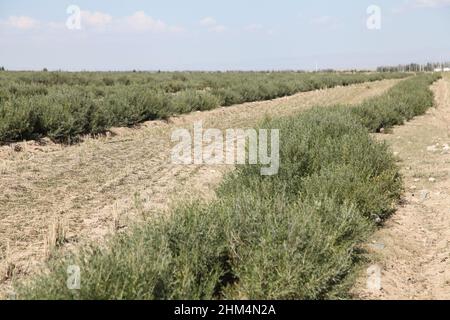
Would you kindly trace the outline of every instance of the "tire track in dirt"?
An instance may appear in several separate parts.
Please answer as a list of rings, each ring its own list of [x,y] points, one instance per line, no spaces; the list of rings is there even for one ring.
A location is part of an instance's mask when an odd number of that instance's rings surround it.
[[[122,230],[132,223],[147,219],[156,214],[163,214],[173,204],[183,199],[210,199],[225,172],[232,170],[234,166],[185,166],[170,164],[171,130],[179,127],[192,128],[193,122],[202,120],[204,128],[247,128],[255,125],[265,117],[288,115],[305,110],[312,106],[342,103],[353,104],[384,92],[400,80],[385,80],[374,82],[303,93],[270,101],[250,103],[202,112],[198,112],[171,118],[168,122],[154,121],[146,123],[137,128],[118,128],[111,130],[115,135],[86,140],[82,143],[67,147],[51,144],[40,146],[30,142],[21,144],[23,152],[14,152],[12,147],[0,147],[0,257],[0,296],[10,288],[12,274],[20,278],[40,268],[45,258],[45,243],[50,229],[59,221],[66,233],[64,248],[73,249],[83,243],[102,240],[109,234]]]
[[[405,192],[403,204],[383,228],[376,232],[371,241],[366,247],[373,258],[373,263],[381,268],[381,290],[369,290],[366,286],[366,275],[361,276],[354,290],[357,297],[369,299],[450,299],[450,146],[450,75],[431,86],[435,94],[436,108],[431,109],[424,115],[416,118],[402,126],[394,128],[392,134],[382,135],[382,139],[386,140],[398,157],[405,183]]]

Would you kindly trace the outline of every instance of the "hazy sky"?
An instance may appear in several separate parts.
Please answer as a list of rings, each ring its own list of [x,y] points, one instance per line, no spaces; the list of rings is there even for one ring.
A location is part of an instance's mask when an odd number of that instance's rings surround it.
[[[145,0],[39,0],[0,0],[0,64],[9,69],[22,69],[105,70],[159,70],[296,69],[332,68],[370,68],[401,63],[450,60],[450,0],[345,0],[337,1],[313,0],[309,1],[293,0]],[[81,8],[81,29],[69,29],[65,24],[70,15],[66,10],[71,4]],[[371,29],[367,28],[368,8],[371,4],[381,8],[381,29]]]

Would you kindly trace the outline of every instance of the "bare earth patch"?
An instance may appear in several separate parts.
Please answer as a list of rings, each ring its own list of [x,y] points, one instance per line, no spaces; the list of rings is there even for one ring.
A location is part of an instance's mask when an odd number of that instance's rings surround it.
[[[354,291],[357,297],[369,299],[450,299],[450,129],[450,78],[447,74],[445,78],[434,84],[432,88],[435,94],[436,107],[429,110],[426,115],[418,117],[402,126],[396,127],[391,134],[380,136],[391,145],[392,149],[398,156],[405,182],[405,192],[403,204],[385,226],[376,233],[366,247],[373,257],[373,263],[381,267],[381,290],[367,290],[366,285],[366,274],[362,275]]]
[[[15,146],[0,147],[0,273],[0,297],[6,297],[11,289],[11,279],[26,276],[40,269],[54,243],[65,249],[72,249],[86,242],[102,240],[109,234],[123,230],[132,223],[148,219],[157,214],[163,214],[168,208],[179,200],[192,198],[209,199],[214,196],[214,189],[220,182],[224,173],[234,168],[232,166],[174,165],[170,163],[171,135],[172,130],[179,127],[192,128],[194,121],[203,120],[203,126],[223,129],[252,127],[264,118],[292,114],[316,105],[327,105],[341,103],[357,103],[367,98],[381,94],[400,80],[386,80],[305,93],[270,101],[251,103],[203,112],[198,112],[172,118],[168,122],[156,121],[146,123],[137,128],[117,128],[112,130],[115,135],[87,140],[75,146],[63,146],[50,143],[43,145],[28,141]]]

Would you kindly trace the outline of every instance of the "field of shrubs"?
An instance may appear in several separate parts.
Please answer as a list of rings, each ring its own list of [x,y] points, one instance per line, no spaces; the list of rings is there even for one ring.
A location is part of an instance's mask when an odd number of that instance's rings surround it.
[[[398,124],[424,112],[433,105],[433,95],[429,87],[440,76],[422,73],[400,82],[382,96],[369,99],[357,106],[317,107],[293,117],[266,120],[260,127],[280,129],[280,170],[277,176],[261,176],[258,166],[243,165],[227,176],[217,191],[217,199],[208,204],[192,203],[181,205],[169,216],[156,218],[126,234],[116,235],[106,248],[94,246],[82,250],[78,254],[56,258],[50,262],[50,272],[38,277],[18,290],[20,298],[40,299],[326,299],[346,296],[348,276],[352,273],[359,257],[359,244],[370,235],[378,223],[388,217],[393,211],[402,191],[402,180],[394,160],[386,145],[372,139],[369,133]],[[281,79],[300,77],[296,85],[306,82],[309,76],[342,81],[342,76],[334,75],[259,74],[251,75],[228,74],[224,77],[255,77],[259,82],[244,82],[235,86],[251,85],[258,86],[269,83],[262,80],[267,76],[281,84]],[[70,290],[66,288],[67,265],[81,266],[83,282],[80,290]],[[370,76],[365,75],[349,75],[349,79]],[[194,75],[207,78],[213,75]]]
[[[246,72],[206,73],[196,72],[152,73],[146,72],[110,73],[20,72],[12,72],[0,71],[0,143],[5,143],[47,136],[56,141],[71,142],[83,134],[96,134],[104,132],[114,126],[131,126],[147,120],[162,119],[172,115],[254,101],[271,99],[306,91],[321,89],[389,78],[403,78],[405,73],[311,73],[289,72]]]

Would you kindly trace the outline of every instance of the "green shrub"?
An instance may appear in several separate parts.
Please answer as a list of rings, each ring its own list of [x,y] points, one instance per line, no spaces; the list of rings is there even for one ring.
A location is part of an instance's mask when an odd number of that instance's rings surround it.
[[[114,79],[105,77],[103,79],[103,83],[107,86],[113,86],[115,83]]]
[[[218,107],[220,102],[219,98],[210,93],[205,91],[186,90],[177,93],[172,99],[170,107],[170,112],[179,114],[194,111],[204,111],[213,109]]]
[[[41,125],[38,111],[34,107],[29,98],[23,97],[19,97],[5,102],[0,107],[0,141],[14,141],[33,138],[40,133]]]
[[[239,93],[235,88],[221,88],[213,90],[213,94],[219,98],[219,104],[223,106],[229,106],[241,103],[243,99]]]

